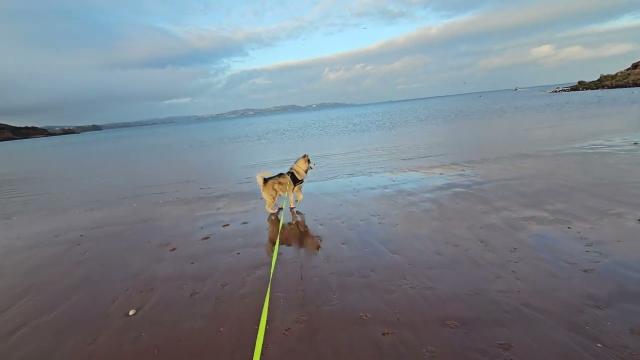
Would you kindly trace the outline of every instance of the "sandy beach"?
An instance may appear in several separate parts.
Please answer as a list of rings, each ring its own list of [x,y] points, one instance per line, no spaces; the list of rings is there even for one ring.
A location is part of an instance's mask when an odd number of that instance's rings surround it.
[[[517,130],[525,131],[529,142],[516,144],[509,153],[496,153],[480,127],[470,142],[443,143],[441,134],[458,133],[457,125],[428,125],[435,148],[420,148],[418,139],[394,153],[390,142],[403,143],[416,128],[374,129],[366,138],[387,138],[386,150],[367,149],[368,162],[357,168],[357,153],[345,150],[339,137],[331,146],[310,143],[317,165],[305,186],[305,198],[294,219],[285,209],[285,227],[272,292],[263,359],[640,359],[640,152],[636,106],[632,103],[603,128],[588,127],[599,122],[587,119],[579,134],[558,138],[578,120],[550,119],[551,131],[539,124],[538,131],[512,124],[514,144],[520,140]],[[136,154],[126,159],[117,158],[117,149],[98,142],[90,149],[91,161],[74,163],[79,175],[70,191],[63,176],[35,184],[30,163],[2,172],[3,207],[0,227],[0,359],[246,359],[251,356],[268,275],[275,219],[266,214],[253,178],[257,169],[284,170],[298,154],[279,154],[261,159],[260,153],[241,160],[252,148],[223,165],[211,161],[229,148],[249,146],[247,140],[206,141],[196,136],[183,143],[178,141],[167,150],[206,156],[190,173],[189,160],[174,163],[179,169],[167,176],[162,171],[173,158],[141,162]],[[36,155],[49,162],[45,150],[71,142],[91,143],[108,133],[28,140],[43,146]],[[447,152],[450,146],[479,156],[433,156]],[[100,175],[119,167],[126,170],[119,176]],[[118,138],[136,142],[124,131]],[[381,163],[402,164],[382,168]],[[102,157],[107,148],[112,157]],[[18,191],[30,187],[33,193]]]

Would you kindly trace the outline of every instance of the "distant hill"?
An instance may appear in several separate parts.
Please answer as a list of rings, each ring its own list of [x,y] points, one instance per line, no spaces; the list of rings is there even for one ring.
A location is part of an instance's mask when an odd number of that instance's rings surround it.
[[[226,119],[248,117],[262,116],[282,113],[310,111],[333,108],[353,106],[353,104],[339,103],[320,103],[316,104],[302,106],[298,105],[283,105],[264,108],[249,108],[229,111],[222,113],[198,115],[175,116],[171,117],[150,119],[137,121],[113,123],[105,124],[101,125],[104,129],[108,129],[166,124],[205,121],[220,119]]]
[[[105,129],[99,125],[79,125],[77,126],[44,126],[43,128],[55,135],[77,134],[85,132],[97,131]]]
[[[0,141],[6,141],[24,139],[38,137],[43,137],[50,136],[52,135],[48,130],[41,128],[32,126],[20,127],[0,123]]]
[[[164,124],[183,123],[235,118],[259,116],[282,113],[309,111],[334,108],[353,106],[353,104],[338,103],[320,103],[305,106],[293,105],[284,105],[265,108],[249,108],[214,114],[178,116],[127,122],[111,123],[99,125],[66,126],[18,127],[5,124],[0,124],[0,141],[16,140],[29,138],[62,135],[75,134],[92,131],[130,127],[147,126]]]
[[[603,89],[625,88],[636,87],[640,87],[640,61],[634,63],[628,68],[613,74],[601,75],[597,80],[591,81],[580,81],[576,84],[568,87],[561,88],[557,88],[552,92],[562,92],[581,91]]]
[[[92,131],[103,130],[100,126],[95,125],[63,127],[44,127],[26,126],[22,127],[5,124],[0,123],[0,141],[6,141],[42,137],[75,134],[88,131]]]

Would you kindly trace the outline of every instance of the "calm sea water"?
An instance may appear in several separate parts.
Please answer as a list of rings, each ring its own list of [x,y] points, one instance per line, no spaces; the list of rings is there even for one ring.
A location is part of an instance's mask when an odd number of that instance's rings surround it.
[[[0,220],[55,211],[69,211],[125,201],[146,201],[158,196],[187,198],[207,194],[255,191],[254,176],[260,170],[285,171],[296,157],[307,152],[317,164],[308,184],[323,183],[355,177],[365,177],[380,173],[406,170],[418,166],[434,166],[537,153],[605,139],[637,139],[640,132],[640,89],[627,89],[574,93],[548,94],[548,86],[514,91],[496,91],[326,110],[194,123],[120,129],[76,135],[0,143]]]

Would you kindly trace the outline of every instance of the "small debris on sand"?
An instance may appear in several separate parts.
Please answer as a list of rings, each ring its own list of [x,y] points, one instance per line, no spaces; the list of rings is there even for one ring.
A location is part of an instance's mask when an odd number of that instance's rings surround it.
[[[450,328],[451,329],[456,329],[460,327],[460,323],[456,321],[452,320],[449,320],[445,321],[446,326]]]
[[[136,315],[137,311],[136,309],[131,309],[130,311],[129,309],[128,316],[131,317],[133,316]]]
[[[435,348],[430,346],[428,346],[424,349],[422,349],[425,359],[436,359],[437,357],[437,352]]]
[[[175,247],[173,247],[168,250],[171,252],[173,252],[177,250],[177,248]]]
[[[211,238],[211,235],[207,235],[203,237],[202,236],[201,241],[207,240]]]
[[[395,332],[389,329],[386,329],[381,332],[382,337],[383,336],[389,336],[395,334]]]
[[[368,313],[360,313],[359,317],[360,317],[361,320],[366,320],[370,318],[372,316]]]
[[[595,269],[593,268],[587,268],[580,270],[585,273],[591,273],[595,272]]]
[[[292,329],[290,328],[292,327],[288,327],[284,329],[282,333],[283,335],[288,336],[290,333]]]
[[[496,342],[497,347],[503,351],[508,352],[511,350],[512,350],[513,346],[511,343],[504,341],[500,341]]]
[[[228,222],[227,224],[223,224],[222,227],[225,228],[229,227],[230,225]]]
[[[189,296],[190,298],[194,298],[198,296],[199,295],[199,291],[195,290],[192,290],[192,291]]]
[[[249,223],[248,221],[244,221],[240,224],[243,225],[245,225]]]

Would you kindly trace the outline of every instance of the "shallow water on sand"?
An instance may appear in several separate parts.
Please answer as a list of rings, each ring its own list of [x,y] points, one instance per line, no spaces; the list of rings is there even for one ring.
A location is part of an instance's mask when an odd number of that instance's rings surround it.
[[[544,88],[470,94],[329,110],[175,125],[121,129],[83,134],[70,137],[59,137],[4,143],[0,145],[3,162],[0,172],[0,219],[41,210],[71,209],[104,202],[139,201],[149,198],[167,198],[226,192],[245,191],[254,186],[254,174],[261,170],[284,171],[299,154],[307,152],[318,165],[311,178],[315,182],[424,167],[532,153],[640,131],[640,90],[630,89],[577,93],[548,94]]]
[[[249,358],[264,292],[276,218],[265,215],[253,177],[259,171],[284,172],[301,153],[309,153],[316,165],[305,184],[305,199],[297,213],[285,212],[285,232],[274,283],[264,358],[316,358],[563,359],[638,358],[640,354],[640,264],[640,145],[640,92],[636,89],[550,94],[543,88],[499,91],[272,116],[114,130],[0,144],[0,359]],[[132,307],[139,310],[134,317],[124,316]]]

